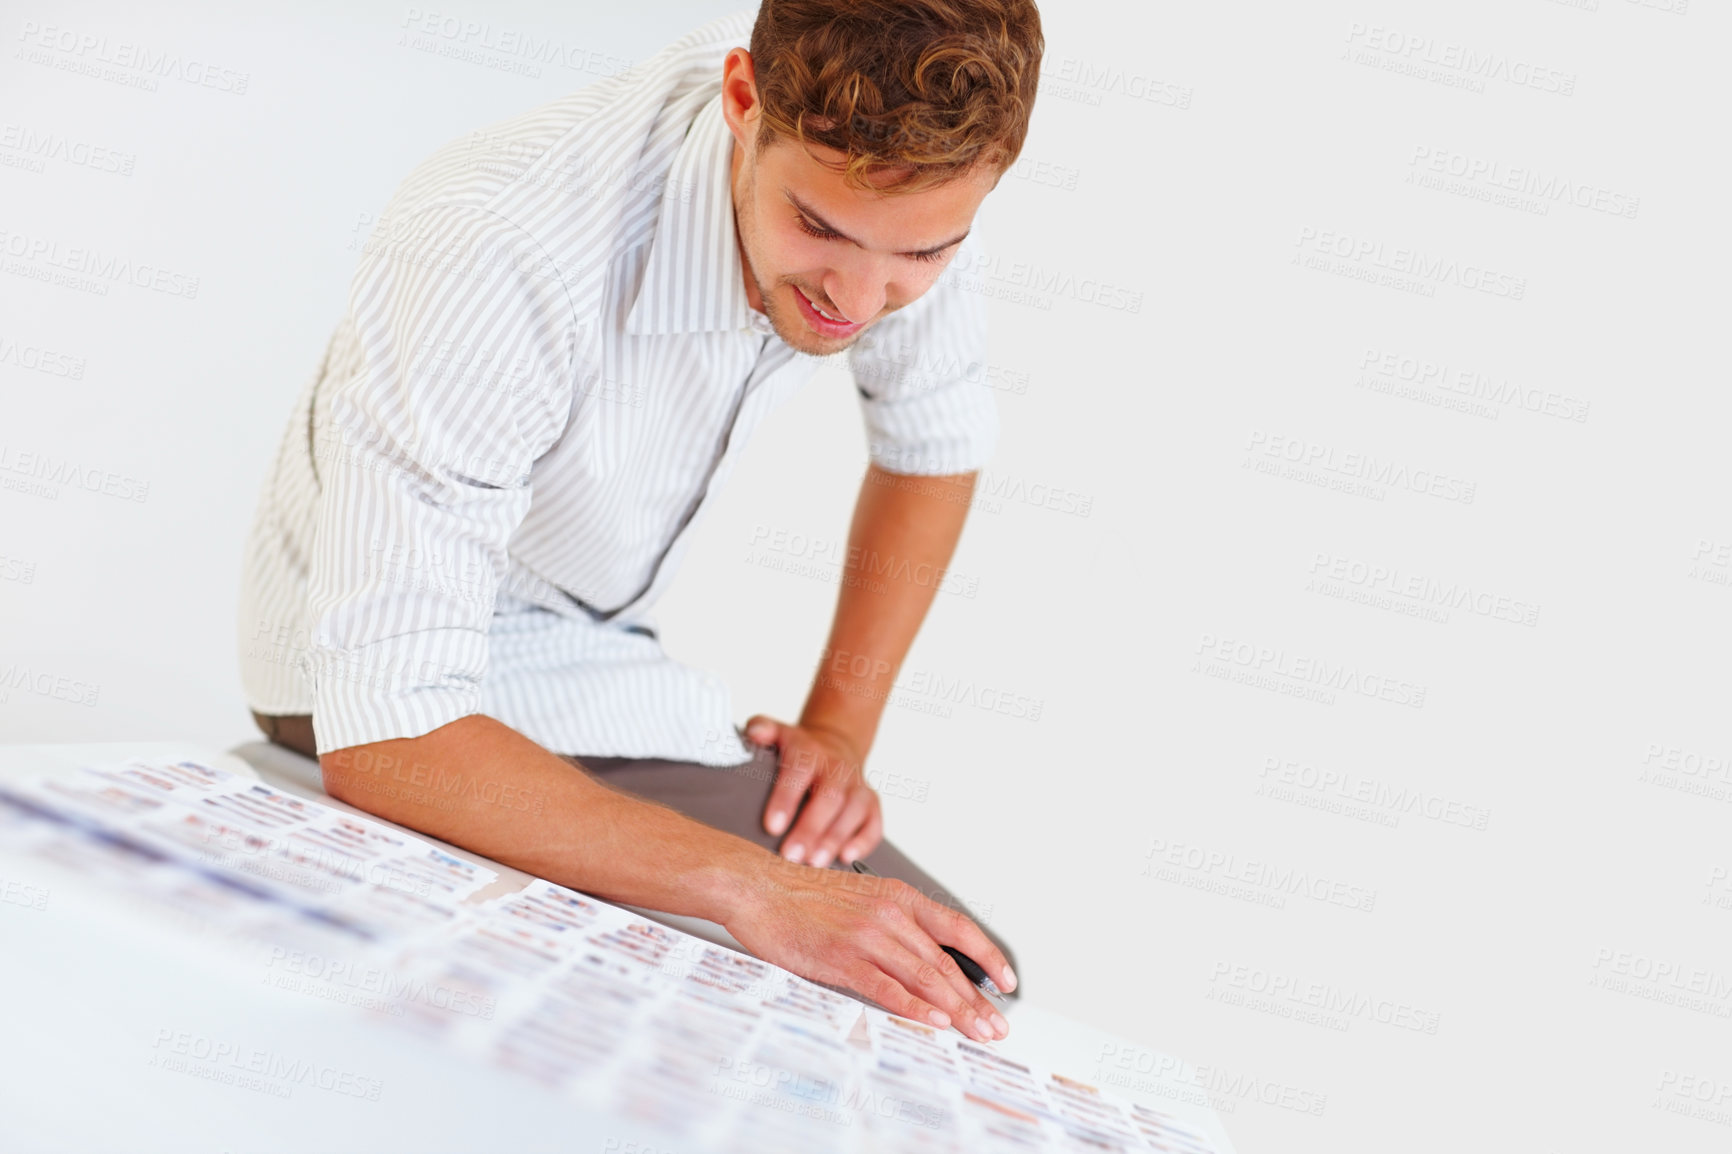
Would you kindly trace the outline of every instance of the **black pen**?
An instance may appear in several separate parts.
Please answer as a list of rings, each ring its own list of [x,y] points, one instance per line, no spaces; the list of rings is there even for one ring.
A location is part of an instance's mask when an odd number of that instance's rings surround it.
[[[991,1001],[1001,1009],[1006,1006],[1003,994],[983,968],[971,958],[950,946],[941,944],[941,949],[953,959],[968,980],[988,996]],[[856,859],[851,863],[854,870],[861,874],[874,877],[881,876],[861,859]]]

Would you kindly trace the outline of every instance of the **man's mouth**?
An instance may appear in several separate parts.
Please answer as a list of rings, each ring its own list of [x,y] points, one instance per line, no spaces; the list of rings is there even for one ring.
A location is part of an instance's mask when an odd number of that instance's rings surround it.
[[[796,286],[790,286],[795,288],[796,295],[802,307],[801,310],[811,327],[823,335],[834,337],[847,336],[859,330],[862,326],[826,311],[818,306]]]

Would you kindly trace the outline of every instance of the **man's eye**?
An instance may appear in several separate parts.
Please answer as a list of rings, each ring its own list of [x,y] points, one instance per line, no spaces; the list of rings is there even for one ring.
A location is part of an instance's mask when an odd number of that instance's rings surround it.
[[[837,239],[842,235],[826,229],[821,229],[815,226],[803,217],[797,217],[796,221],[800,229],[808,235],[818,239]],[[907,254],[914,260],[924,262],[937,262],[945,259],[945,249],[931,252],[912,254]]]

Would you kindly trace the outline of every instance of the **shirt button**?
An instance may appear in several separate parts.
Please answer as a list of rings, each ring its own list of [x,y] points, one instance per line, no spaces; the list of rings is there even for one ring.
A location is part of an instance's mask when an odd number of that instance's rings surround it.
[[[773,327],[768,317],[755,310],[751,310],[750,325],[753,330],[762,334],[773,332]]]

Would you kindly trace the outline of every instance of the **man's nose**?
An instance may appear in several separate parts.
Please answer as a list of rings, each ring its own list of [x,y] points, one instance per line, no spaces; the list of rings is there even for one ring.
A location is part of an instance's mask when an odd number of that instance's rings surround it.
[[[873,255],[866,254],[866,259],[839,270],[833,271],[823,284],[826,295],[844,317],[853,322],[860,323],[870,320],[882,310],[887,300],[888,270],[884,262]]]

